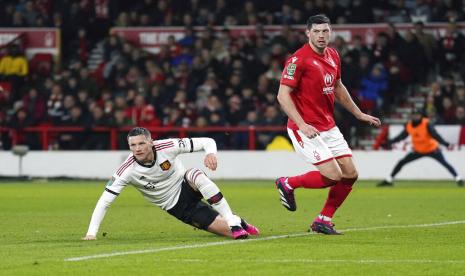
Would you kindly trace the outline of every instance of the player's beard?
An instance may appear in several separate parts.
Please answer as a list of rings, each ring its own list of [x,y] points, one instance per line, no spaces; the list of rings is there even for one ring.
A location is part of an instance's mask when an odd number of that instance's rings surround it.
[[[318,43],[318,41],[314,42],[311,39],[310,41],[311,45],[320,53],[323,53],[325,49],[326,48],[328,43],[321,44],[324,45],[325,46],[319,46]]]

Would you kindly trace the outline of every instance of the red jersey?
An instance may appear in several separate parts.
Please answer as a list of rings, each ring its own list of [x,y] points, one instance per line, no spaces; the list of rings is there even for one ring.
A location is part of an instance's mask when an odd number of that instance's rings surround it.
[[[292,87],[291,97],[299,113],[307,124],[311,125],[319,131],[325,131],[335,127],[334,112],[334,105],[336,81],[341,78],[340,59],[336,50],[328,47],[324,50],[324,54],[321,55],[314,51],[307,42],[289,58],[286,63],[282,74],[280,83]],[[288,128],[298,130],[297,126],[290,118],[288,121]]]

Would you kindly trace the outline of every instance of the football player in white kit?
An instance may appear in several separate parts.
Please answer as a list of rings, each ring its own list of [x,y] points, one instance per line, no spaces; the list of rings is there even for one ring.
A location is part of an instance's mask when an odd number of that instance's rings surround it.
[[[127,184],[133,185],[146,199],[185,223],[216,234],[243,240],[250,235],[259,235],[259,230],[239,217],[232,213],[228,203],[220,191],[217,185],[206,176],[203,171],[194,168],[186,170],[177,156],[183,153],[205,151],[204,165],[211,170],[216,170],[217,166],[216,154],[217,150],[215,141],[210,138],[191,138],[156,140],[152,140],[150,132],[146,129],[141,127],[136,127],[129,132],[127,139],[131,153],[115,173],[108,183],[93,212],[87,233],[83,240],[95,240],[100,225],[108,208]],[[202,201],[202,196],[209,204]]]

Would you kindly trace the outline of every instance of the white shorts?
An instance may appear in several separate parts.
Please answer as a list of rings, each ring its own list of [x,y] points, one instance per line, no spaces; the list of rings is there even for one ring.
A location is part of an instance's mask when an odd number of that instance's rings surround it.
[[[305,161],[314,165],[318,165],[339,158],[352,156],[352,152],[342,134],[339,130],[337,126],[327,131],[320,132],[320,135],[311,139],[306,136],[299,130],[295,131],[288,128],[288,134],[292,141],[295,150]]]

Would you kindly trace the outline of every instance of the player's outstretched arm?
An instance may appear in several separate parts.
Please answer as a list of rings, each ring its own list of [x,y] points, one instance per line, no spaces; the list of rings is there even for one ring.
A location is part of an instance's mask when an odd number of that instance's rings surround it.
[[[101,223],[105,215],[107,210],[116,197],[117,196],[107,191],[104,191],[97,203],[92,215],[91,219],[86,236],[81,239],[84,240],[96,240],[96,236]]]
[[[437,131],[431,123],[428,123],[427,127],[428,131],[432,137],[438,141],[441,144],[448,148],[451,146],[450,143],[444,140],[443,137],[441,137]]]
[[[205,137],[200,138],[184,138],[185,142],[181,144],[187,144],[187,139],[191,140],[191,146],[189,147],[184,146],[184,149],[181,147],[182,152],[188,152],[188,148],[190,152],[205,151],[204,165],[212,171],[216,170],[217,166],[217,156],[216,158],[217,148],[216,143],[214,139]]]
[[[367,123],[374,126],[378,127],[382,124],[379,118],[363,113],[354,102],[349,93],[347,89],[343,84],[341,80],[339,79],[336,84],[335,95],[336,100],[342,105],[359,120]]]

